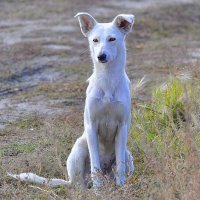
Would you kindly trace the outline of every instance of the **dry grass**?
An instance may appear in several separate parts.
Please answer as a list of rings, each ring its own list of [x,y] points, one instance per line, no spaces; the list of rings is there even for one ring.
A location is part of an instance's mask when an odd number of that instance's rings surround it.
[[[37,143],[37,148],[30,150],[31,145],[27,148],[19,144],[14,148],[21,150],[18,154],[23,154],[17,158],[11,159],[14,155],[2,154],[2,156],[9,156],[7,161],[2,163],[2,169],[1,194],[4,199],[13,198],[30,199],[34,198],[41,199],[128,199],[198,199],[200,183],[199,182],[199,159],[200,115],[199,117],[200,109],[199,92],[200,88],[189,82],[187,84],[177,80],[166,82],[165,92],[158,89],[154,90],[152,100],[146,103],[137,102],[134,107],[133,116],[134,116],[129,139],[129,146],[135,157],[135,172],[133,176],[128,179],[126,185],[122,188],[117,188],[112,181],[103,176],[104,185],[100,196],[95,196],[92,190],[84,192],[77,188],[71,189],[60,187],[54,189],[25,184],[11,180],[6,177],[6,171],[10,170],[14,172],[33,171],[41,175],[48,177],[54,177],[67,178],[65,167],[65,161],[75,140],[80,134],[82,130],[82,117],[77,118],[78,110],[74,110],[66,116],[61,115],[51,119],[39,119],[35,117],[30,117],[29,120],[19,121],[14,124],[17,134],[21,133],[21,137],[29,137],[30,141],[32,145]],[[40,140],[34,141],[34,135],[40,133]],[[32,133],[30,138],[30,129],[31,127]]]

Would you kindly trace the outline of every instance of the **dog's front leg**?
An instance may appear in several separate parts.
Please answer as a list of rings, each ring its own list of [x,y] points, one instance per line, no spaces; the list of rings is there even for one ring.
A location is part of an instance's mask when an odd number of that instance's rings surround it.
[[[125,155],[127,139],[127,126],[126,124],[122,124],[119,128],[115,140],[115,144],[116,162],[116,179],[117,185],[122,186],[125,184],[126,177],[125,176],[126,171],[125,173],[126,168],[125,159]]]
[[[97,133],[97,129],[95,125],[89,125],[86,127],[87,137],[88,146],[90,157],[91,171],[91,175],[93,183],[93,187],[96,188],[100,187],[102,183],[100,177],[99,179],[98,174],[100,171],[100,167],[99,150],[98,137]]]

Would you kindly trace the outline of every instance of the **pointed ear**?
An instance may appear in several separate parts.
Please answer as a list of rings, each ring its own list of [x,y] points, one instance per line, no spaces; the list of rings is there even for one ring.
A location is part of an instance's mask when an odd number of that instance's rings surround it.
[[[131,31],[132,27],[134,23],[134,15],[122,14],[118,15],[117,15],[113,21],[113,22],[120,30],[123,34],[126,34]]]
[[[85,37],[87,37],[89,32],[92,30],[97,23],[95,19],[89,14],[88,13],[80,12],[82,13],[78,13],[74,16],[77,17],[78,17],[78,19],[80,26],[82,32]]]

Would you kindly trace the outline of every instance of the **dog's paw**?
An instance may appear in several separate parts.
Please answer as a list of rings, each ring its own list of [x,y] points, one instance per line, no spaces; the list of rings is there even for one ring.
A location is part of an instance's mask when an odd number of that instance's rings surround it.
[[[124,186],[126,181],[126,177],[123,175],[119,176],[116,176],[116,182],[118,186]]]
[[[95,169],[95,172],[91,174],[92,182],[92,189],[96,195],[99,195],[101,190],[102,190],[103,182],[102,178],[100,177],[104,177],[102,175],[102,173],[100,169]]]
[[[93,180],[93,190],[94,192],[98,197],[101,193],[102,188],[103,184],[103,181],[99,178],[95,178],[95,180]]]
[[[103,181],[99,178],[94,178],[93,181],[93,187],[98,188],[102,187],[103,185]]]

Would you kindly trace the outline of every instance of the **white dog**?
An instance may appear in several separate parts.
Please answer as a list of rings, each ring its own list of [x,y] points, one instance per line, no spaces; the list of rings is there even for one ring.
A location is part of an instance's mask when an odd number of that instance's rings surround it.
[[[125,70],[126,59],[125,36],[131,31],[135,16],[131,15],[120,14],[110,23],[98,23],[89,13],[79,13],[74,17],[78,17],[82,33],[88,38],[92,58],[94,66],[93,74],[88,80],[89,84],[86,93],[86,98],[84,114],[84,132],[82,136],[78,138],[72,149],[67,161],[67,169],[69,181],[58,179],[47,179],[31,173],[23,173],[18,175],[10,174],[8,175],[20,180],[49,185],[50,186],[78,184],[86,188],[87,175],[91,174],[94,189],[99,188],[103,183],[98,174],[106,174],[113,178],[113,175],[115,175],[117,185],[124,186],[127,175],[132,175],[134,169],[133,158],[130,152],[127,148],[127,140],[131,117],[131,106],[130,83]]]

